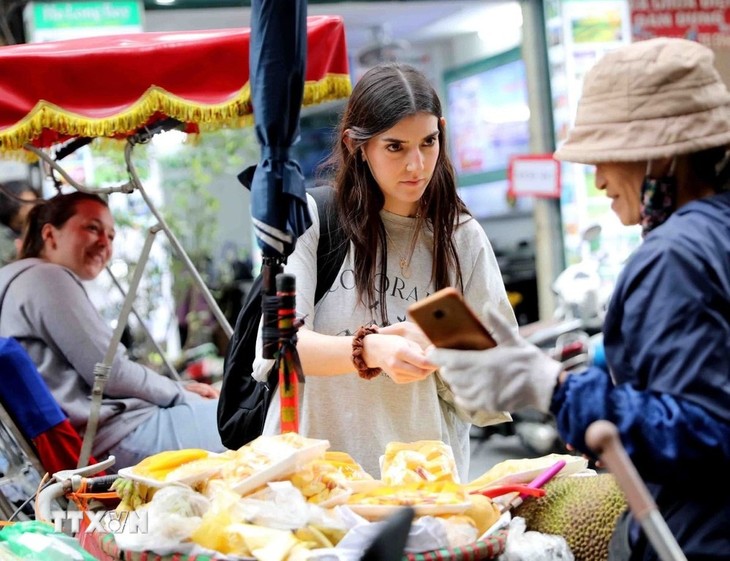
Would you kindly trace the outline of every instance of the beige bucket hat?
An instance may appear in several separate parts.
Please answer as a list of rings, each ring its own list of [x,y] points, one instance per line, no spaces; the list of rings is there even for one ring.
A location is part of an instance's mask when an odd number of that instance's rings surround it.
[[[690,40],[671,38],[657,38],[626,45],[606,54],[586,75],[574,125],[565,141],[555,153],[555,159],[588,164],[641,161],[681,155],[730,144],[730,94],[714,66],[714,53],[708,48]]]

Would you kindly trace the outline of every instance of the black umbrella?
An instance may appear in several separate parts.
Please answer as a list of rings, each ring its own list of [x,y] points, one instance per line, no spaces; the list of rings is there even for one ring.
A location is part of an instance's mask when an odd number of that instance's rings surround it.
[[[297,238],[311,225],[306,203],[305,181],[298,163],[290,155],[290,148],[298,140],[300,108],[303,96],[306,65],[307,36],[305,0],[252,0],[250,59],[250,85],[257,137],[262,147],[261,159],[253,174],[251,187],[252,199],[252,214],[258,242],[265,257],[281,260],[293,252]]]
[[[290,155],[290,149],[299,137],[299,117],[303,96],[306,66],[307,29],[305,0],[252,0],[250,59],[250,84],[256,134],[262,148],[261,160],[252,172],[244,173],[250,181],[252,218],[258,243],[263,253],[263,280],[262,297],[264,358],[274,358],[280,345],[277,315],[280,304],[276,294],[276,276],[282,272],[282,266],[287,256],[293,252],[297,239],[311,224],[306,198],[305,181],[299,165]],[[297,329],[288,329],[281,343],[282,350],[277,359],[283,405],[297,400],[297,384],[302,377],[293,341]],[[282,430],[299,430],[297,417],[282,425]],[[289,288],[292,302],[294,293],[292,279]]]

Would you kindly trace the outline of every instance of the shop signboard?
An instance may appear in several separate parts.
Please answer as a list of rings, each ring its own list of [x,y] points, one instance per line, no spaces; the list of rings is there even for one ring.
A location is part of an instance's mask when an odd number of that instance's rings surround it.
[[[531,154],[511,157],[508,170],[509,192],[510,196],[519,197],[530,196],[544,198],[560,198],[560,164],[549,154]]]
[[[139,32],[143,30],[143,6],[140,0],[112,0],[108,1],[48,2],[29,2],[24,12],[27,42],[43,42],[85,37]]]
[[[629,0],[633,40],[641,40],[656,37],[678,37],[693,40],[715,49],[720,48],[730,49],[730,2],[726,0]]]

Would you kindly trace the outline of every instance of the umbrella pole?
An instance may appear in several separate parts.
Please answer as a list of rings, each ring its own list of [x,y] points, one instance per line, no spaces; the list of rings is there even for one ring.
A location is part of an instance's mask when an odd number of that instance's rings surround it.
[[[198,287],[206,302],[229,340],[233,333],[233,329],[209,290],[207,286],[177,238],[171,230],[164,219],[156,208],[153,202],[147,194],[133,164],[131,157],[131,153],[133,146],[133,142],[128,142],[125,148],[125,161],[133,184],[140,193],[148,207],[157,220],[160,228],[164,231],[173,247],[181,259],[188,270],[194,282]]]
[[[585,439],[588,445],[600,458],[614,475],[625,495],[631,511],[640,524],[649,541],[657,553],[660,561],[687,561],[687,560],[659,511],[654,501],[621,443],[616,426],[609,421],[601,420],[592,423],[587,429]]]
[[[278,313],[279,305],[277,295],[276,278],[283,270],[282,259],[275,257],[264,257],[262,269],[262,311],[263,327],[262,332],[263,354],[263,358],[268,359],[275,359],[279,346]]]
[[[177,381],[181,381],[181,377],[175,368],[169,361],[166,355],[153,337],[146,324],[133,306],[131,309],[132,314],[136,317],[147,338],[161,358],[164,363],[170,378]],[[123,298],[126,298],[126,292],[109,267],[107,265],[106,270],[115,285],[120,292]]]
[[[129,194],[134,191],[134,185],[130,182],[121,185],[102,188],[90,188],[77,181],[67,173],[59,163],[48,155],[45,151],[30,144],[25,144],[23,148],[35,154],[36,156],[47,164],[63,178],[66,182],[77,190],[85,193],[98,195],[105,194],[109,194],[119,192]]]
[[[155,225],[149,230],[133,275],[130,284],[129,289],[123,303],[113,335],[102,363],[97,363],[94,367],[94,384],[92,389],[89,419],[85,430],[77,467],[85,467],[88,463],[97,431],[104,388],[109,377],[115,355],[128,319],[137,290],[148,259],[155,236],[160,229],[159,225]]]
[[[281,433],[291,432],[299,433],[299,385],[301,373],[301,367],[296,348],[296,338],[297,326],[295,321],[296,313],[296,298],[295,275],[280,273],[276,277],[278,308],[279,356],[277,361],[279,378]]]

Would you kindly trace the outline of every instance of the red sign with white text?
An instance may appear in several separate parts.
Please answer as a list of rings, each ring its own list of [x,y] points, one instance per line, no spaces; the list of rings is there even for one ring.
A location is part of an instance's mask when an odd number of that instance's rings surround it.
[[[730,0],[629,0],[633,40],[641,40],[656,37],[679,37],[693,40],[715,49],[730,49]]]

